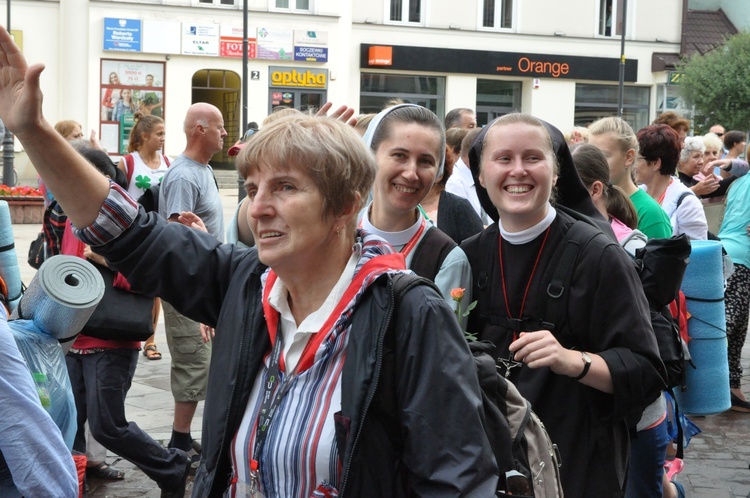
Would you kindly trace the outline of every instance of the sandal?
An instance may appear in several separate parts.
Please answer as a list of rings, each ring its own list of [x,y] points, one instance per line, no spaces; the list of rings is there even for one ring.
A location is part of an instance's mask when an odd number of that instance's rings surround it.
[[[143,355],[150,360],[158,360],[162,359],[162,355],[157,349],[156,345],[153,343],[149,343],[145,345],[143,351]]]
[[[105,480],[120,480],[124,479],[124,472],[114,467],[109,465],[104,462],[102,462],[97,465],[89,466],[86,469],[86,473],[87,477],[92,477]]]
[[[684,464],[683,460],[678,458],[674,458],[673,460],[665,462],[664,467],[668,481],[673,481],[676,475],[682,472],[684,468]]]

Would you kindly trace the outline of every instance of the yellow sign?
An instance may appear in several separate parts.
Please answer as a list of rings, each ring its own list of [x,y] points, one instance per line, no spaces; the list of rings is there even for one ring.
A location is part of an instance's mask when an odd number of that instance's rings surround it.
[[[19,48],[22,53],[23,51],[23,31],[19,30],[11,30],[10,34],[13,39],[15,43]]]
[[[668,74],[668,80],[667,84],[670,85],[679,85],[681,84],[684,77],[684,73],[676,71],[670,71]]]
[[[271,87],[289,87],[318,88],[323,89],[327,88],[327,70],[311,69],[304,71],[287,68],[271,67],[270,70]]]

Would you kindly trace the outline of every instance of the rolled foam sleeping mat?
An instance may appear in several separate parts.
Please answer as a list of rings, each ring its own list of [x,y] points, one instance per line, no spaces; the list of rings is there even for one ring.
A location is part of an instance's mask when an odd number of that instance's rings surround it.
[[[11,310],[15,309],[21,297],[22,289],[21,275],[14,243],[14,238],[10,213],[10,209],[6,201],[0,201],[0,275],[6,283],[8,290],[8,297]]]
[[[104,282],[99,272],[92,264],[81,258],[63,255],[56,255],[48,259],[42,264],[29,285],[11,319],[31,319],[38,329],[62,342],[69,340],[79,333],[87,322],[104,294]]]
[[[683,413],[697,415],[711,415],[728,410],[731,406],[727,352],[726,326],[724,294],[723,262],[720,241],[691,241],[692,250],[681,289],[685,295],[687,307],[690,317],[688,321],[689,340],[688,347],[696,368],[686,365],[686,390],[675,389],[675,393],[680,409]]]

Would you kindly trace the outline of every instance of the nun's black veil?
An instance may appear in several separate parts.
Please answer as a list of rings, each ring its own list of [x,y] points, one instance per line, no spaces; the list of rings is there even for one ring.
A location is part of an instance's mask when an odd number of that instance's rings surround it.
[[[556,155],[559,167],[559,176],[556,184],[557,190],[556,208],[579,219],[583,215],[587,217],[607,234],[615,238],[609,223],[601,214],[594,205],[590,195],[581,181],[574,164],[571,153],[562,133],[554,126],[540,119],[547,129],[552,139],[554,151]],[[475,140],[469,152],[469,164],[475,184],[477,195],[481,205],[490,218],[497,222],[499,215],[491,201],[485,188],[479,184],[479,169],[484,139],[488,131],[494,125],[494,121],[483,128]]]

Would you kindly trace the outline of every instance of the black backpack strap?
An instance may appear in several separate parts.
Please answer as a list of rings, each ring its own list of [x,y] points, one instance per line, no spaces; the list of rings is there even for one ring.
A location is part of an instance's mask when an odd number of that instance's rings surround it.
[[[422,285],[430,286],[440,295],[439,289],[430,280],[408,273],[397,273],[388,275],[391,281],[394,299],[393,312],[383,339],[383,361],[377,397],[378,399],[377,408],[383,416],[383,423],[392,427],[387,432],[392,443],[396,447],[402,447],[403,443],[400,437],[396,400],[396,370],[395,366],[396,334],[394,330],[397,315],[403,298],[412,288]]]
[[[571,283],[574,268],[580,252],[589,242],[601,232],[588,223],[580,220],[574,222],[565,235],[563,242],[557,249],[551,261],[555,262],[552,276],[546,290],[547,296],[547,303],[544,316],[545,324],[552,331],[559,330],[567,318],[567,304],[569,295],[567,291]]]
[[[421,241],[415,249],[410,268],[416,274],[434,282],[434,280],[447,256],[458,245],[450,237],[436,227],[431,227],[426,232]]]
[[[686,197],[692,195],[696,195],[691,191],[686,191],[688,192],[683,192],[678,198],[676,204],[676,208],[678,208]]]

